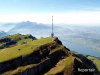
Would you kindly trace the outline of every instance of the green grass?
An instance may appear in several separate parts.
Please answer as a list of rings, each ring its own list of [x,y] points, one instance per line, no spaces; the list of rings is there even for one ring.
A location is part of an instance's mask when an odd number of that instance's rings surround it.
[[[19,34],[15,34],[13,35],[6,36],[0,39],[1,40],[5,40],[7,38],[11,40],[9,41],[4,41],[0,42],[0,47],[5,47],[3,46],[7,47],[6,44],[9,43],[13,42],[11,41],[17,42],[15,43],[10,45],[10,43],[9,46],[10,46],[18,44],[22,44],[23,42],[28,40],[28,41],[33,39],[28,37],[31,35],[29,34],[25,35]]]
[[[62,45],[57,46],[55,49],[53,49],[51,50],[49,54],[51,54],[57,51],[63,50],[64,48],[64,46]]]
[[[22,72],[28,69],[32,69],[31,68],[36,66],[38,64],[29,64],[31,65],[21,66],[19,67],[14,70],[11,70],[6,72],[0,75],[14,75],[18,73]]]
[[[69,71],[67,73],[72,71],[73,65],[72,65],[74,61],[74,57],[72,56],[70,56],[64,59],[59,61],[56,66],[46,73],[43,75],[56,75],[56,74],[61,72],[65,70]]]
[[[25,40],[27,41],[27,44],[21,44],[21,43],[14,46],[15,47],[5,48],[0,50],[0,62],[8,61],[8,60],[16,58],[20,56],[28,55],[29,54],[36,50],[38,50],[36,49],[42,45],[48,44],[54,42],[54,40],[53,42],[54,38],[47,37],[49,38],[38,39],[40,40],[33,40],[29,39]],[[22,41],[21,40],[21,42],[22,42]],[[19,49],[20,49],[20,50],[19,51]]]
[[[96,66],[99,71],[100,71],[100,59],[95,58],[95,57],[90,56],[86,57],[91,60],[92,62],[93,60],[93,62]]]
[[[22,39],[26,38],[24,37],[28,35],[17,34],[13,34],[15,35],[10,35],[3,38],[10,38],[14,40],[19,40],[19,38]]]
[[[48,60],[51,60],[48,58],[44,60],[37,64],[31,64],[23,66],[20,66],[13,70],[8,70],[10,71],[5,72],[2,74],[0,75],[14,75],[25,71],[36,67],[42,63]]]

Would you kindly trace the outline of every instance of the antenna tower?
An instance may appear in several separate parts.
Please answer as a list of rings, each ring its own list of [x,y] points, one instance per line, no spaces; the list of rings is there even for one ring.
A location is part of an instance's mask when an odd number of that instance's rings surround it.
[[[52,30],[51,37],[54,37],[54,33],[53,30],[54,32],[53,23],[53,15],[52,18]]]

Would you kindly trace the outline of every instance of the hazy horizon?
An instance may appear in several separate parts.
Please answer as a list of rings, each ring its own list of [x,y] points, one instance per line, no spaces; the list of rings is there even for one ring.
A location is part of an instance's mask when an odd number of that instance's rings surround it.
[[[58,26],[62,27],[67,26],[72,26],[85,27],[100,27],[100,24],[71,24],[59,23],[54,23],[54,26]],[[33,23],[34,26],[34,23],[39,24],[45,26],[43,25],[51,26],[52,25],[52,21],[51,23],[42,23],[33,21],[33,22],[28,20],[26,21],[14,22],[0,22],[0,26],[2,26],[6,24],[8,25],[11,24],[12,25],[13,24],[17,25],[15,24],[26,22],[24,23],[29,22]]]

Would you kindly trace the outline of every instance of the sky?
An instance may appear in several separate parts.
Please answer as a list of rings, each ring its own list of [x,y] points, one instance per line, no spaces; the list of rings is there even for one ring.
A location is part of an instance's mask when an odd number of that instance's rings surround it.
[[[14,22],[29,21],[41,23],[50,24],[51,22],[51,17],[54,16],[54,23],[57,24],[78,24],[85,25],[83,24],[92,25],[100,25],[100,0],[0,0],[0,22]]]

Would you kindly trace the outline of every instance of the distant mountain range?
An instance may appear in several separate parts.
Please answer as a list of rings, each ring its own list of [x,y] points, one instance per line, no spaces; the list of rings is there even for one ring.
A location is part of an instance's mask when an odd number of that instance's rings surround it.
[[[30,33],[33,34],[37,34],[38,31],[39,33],[39,30],[42,34],[43,32],[40,31],[44,31],[46,31],[43,29],[49,30],[50,27],[43,24],[38,24],[34,22],[32,22],[26,21],[28,22],[17,23],[15,27],[14,27],[7,32],[10,34],[19,33],[26,34]]]
[[[16,26],[16,23],[2,23],[4,24],[0,24],[0,30],[3,31],[7,32],[11,29]]]
[[[18,33],[27,34],[33,34],[35,36],[42,36],[40,37],[47,35],[45,36],[50,36],[51,32],[51,25],[48,25],[34,22],[26,21],[27,22],[13,23],[8,23],[4,24],[4,22],[1,26],[0,24],[0,30],[3,31],[4,31],[9,34],[14,34]],[[60,24],[57,26],[58,25],[54,25],[54,32],[56,36],[60,36],[65,37],[70,35],[71,36],[83,38],[86,38],[84,39],[88,38],[91,39],[89,38],[94,38],[95,40],[96,37],[100,37],[100,32],[99,34],[100,30],[100,26],[81,26],[67,25]]]
[[[32,22],[28,21],[24,22],[16,23],[12,23],[4,24],[0,26],[0,30],[4,30],[5,31],[9,34],[14,34],[18,33],[25,34],[30,34],[37,35],[35,36],[42,34],[40,35],[48,36],[48,33],[52,32],[51,31],[51,27],[47,25],[39,23]]]
[[[0,31],[0,38],[8,35],[6,32],[2,31]]]
[[[79,44],[80,45],[88,47],[91,49],[95,50],[100,52],[100,32],[99,34],[100,30],[100,26],[82,26],[66,25],[60,24],[58,25],[54,25],[54,32],[55,36],[58,36],[60,40],[64,43],[66,44],[64,45],[68,45],[70,46],[68,47],[73,47],[69,45],[71,44],[72,45],[72,43]],[[25,34],[31,34],[36,37],[38,38],[42,37],[46,37],[51,35],[51,25],[48,25],[34,22],[26,21],[27,22],[13,23],[8,23],[0,25],[0,29],[1,31],[5,31],[6,32],[5,35],[2,36],[6,36],[6,34],[14,34],[18,33]],[[69,44],[67,44],[69,43],[65,41],[68,41],[73,42]],[[80,46],[76,49],[77,50]],[[83,53],[82,51],[81,53]],[[94,51],[93,53],[95,53]]]

